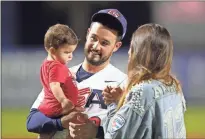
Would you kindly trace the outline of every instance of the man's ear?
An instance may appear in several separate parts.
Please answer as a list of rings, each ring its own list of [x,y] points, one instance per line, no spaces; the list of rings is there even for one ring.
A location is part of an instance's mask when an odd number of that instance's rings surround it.
[[[86,41],[90,32],[90,28],[88,28],[86,36]]]
[[[115,52],[122,46],[122,42],[120,41],[118,42],[117,42],[113,51],[114,52]]]

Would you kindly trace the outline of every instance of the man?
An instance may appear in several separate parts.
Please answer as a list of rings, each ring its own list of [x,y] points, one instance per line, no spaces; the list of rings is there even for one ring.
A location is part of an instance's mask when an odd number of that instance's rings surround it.
[[[126,33],[127,27],[127,22],[124,16],[116,9],[105,9],[101,10],[93,15],[91,20],[92,22],[90,27],[87,33],[85,46],[84,50],[85,56],[84,62],[70,69],[76,74],[77,85],[79,90],[79,97],[78,104],[85,107],[85,111],[88,115],[90,119],[86,123],[81,126],[85,127],[82,133],[84,139],[88,138],[92,138],[96,136],[103,138],[103,130],[101,126],[104,121],[107,114],[107,107],[104,102],[102,92],[102,90],[106,88],[108,84],[106,83],[112,83],[119,84],[125,80],[126,76],[125,74],[111,64],[110,63],[110,59],[113,53],[117,51],[121,47],[122,43],[121,41],[124,37]],[[69,128],[69,122],[75,119],[76,115],[81,113],[74,111],[67,115],[57,119],[52,119],[47,117],[37,110],[39,105],[43,99],[45,93],[42,91],[34,103],[31,109],[30,114],[27,119],[27,127],[28,131],[42,134],[45,133],[51,133],[57,131],[61,131],[65,128]]]

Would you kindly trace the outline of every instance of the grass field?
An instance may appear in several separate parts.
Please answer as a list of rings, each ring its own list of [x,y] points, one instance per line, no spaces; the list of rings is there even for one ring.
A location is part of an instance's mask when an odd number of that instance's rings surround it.
[[[26,127],[26,120],[29,110],[27,109],[22,109],[18,110],[12,109],[3,109],[2,112],[2,139],[11,138],[15,139],[17,138],[21,139],[26,138],[26,139],[31,138],[35,138],[37,137],[36,134],[31,133],[27,132]],[[205,138],[204,128],[205,124],[205,108],[195,107],[191,107],[190,109],[189,107],[186,113],[185,118],[187,133],[188,138]]]

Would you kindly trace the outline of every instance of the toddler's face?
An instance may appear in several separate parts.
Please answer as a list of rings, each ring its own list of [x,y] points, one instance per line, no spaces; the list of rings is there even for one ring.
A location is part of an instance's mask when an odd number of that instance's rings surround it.
[[[64,64],[65,64],[72,60],[74,50],[76,49],[77,45],[71,45],[66,44],[59,46],[58,50],[57,48],[54,54],[56,59],[57,60]]]

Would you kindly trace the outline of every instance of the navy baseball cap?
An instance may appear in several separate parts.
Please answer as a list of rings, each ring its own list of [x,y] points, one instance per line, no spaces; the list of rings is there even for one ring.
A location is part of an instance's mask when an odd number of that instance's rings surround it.
[[[104,24],[105,25],[110,25],[119,32],[122,37],[122,39],[123,39],[126,33],[127,29],[127,21],[123,15],[116,9],[105,9],[101,10],[94,14],[91,19],[92,22],[99,22]]]

